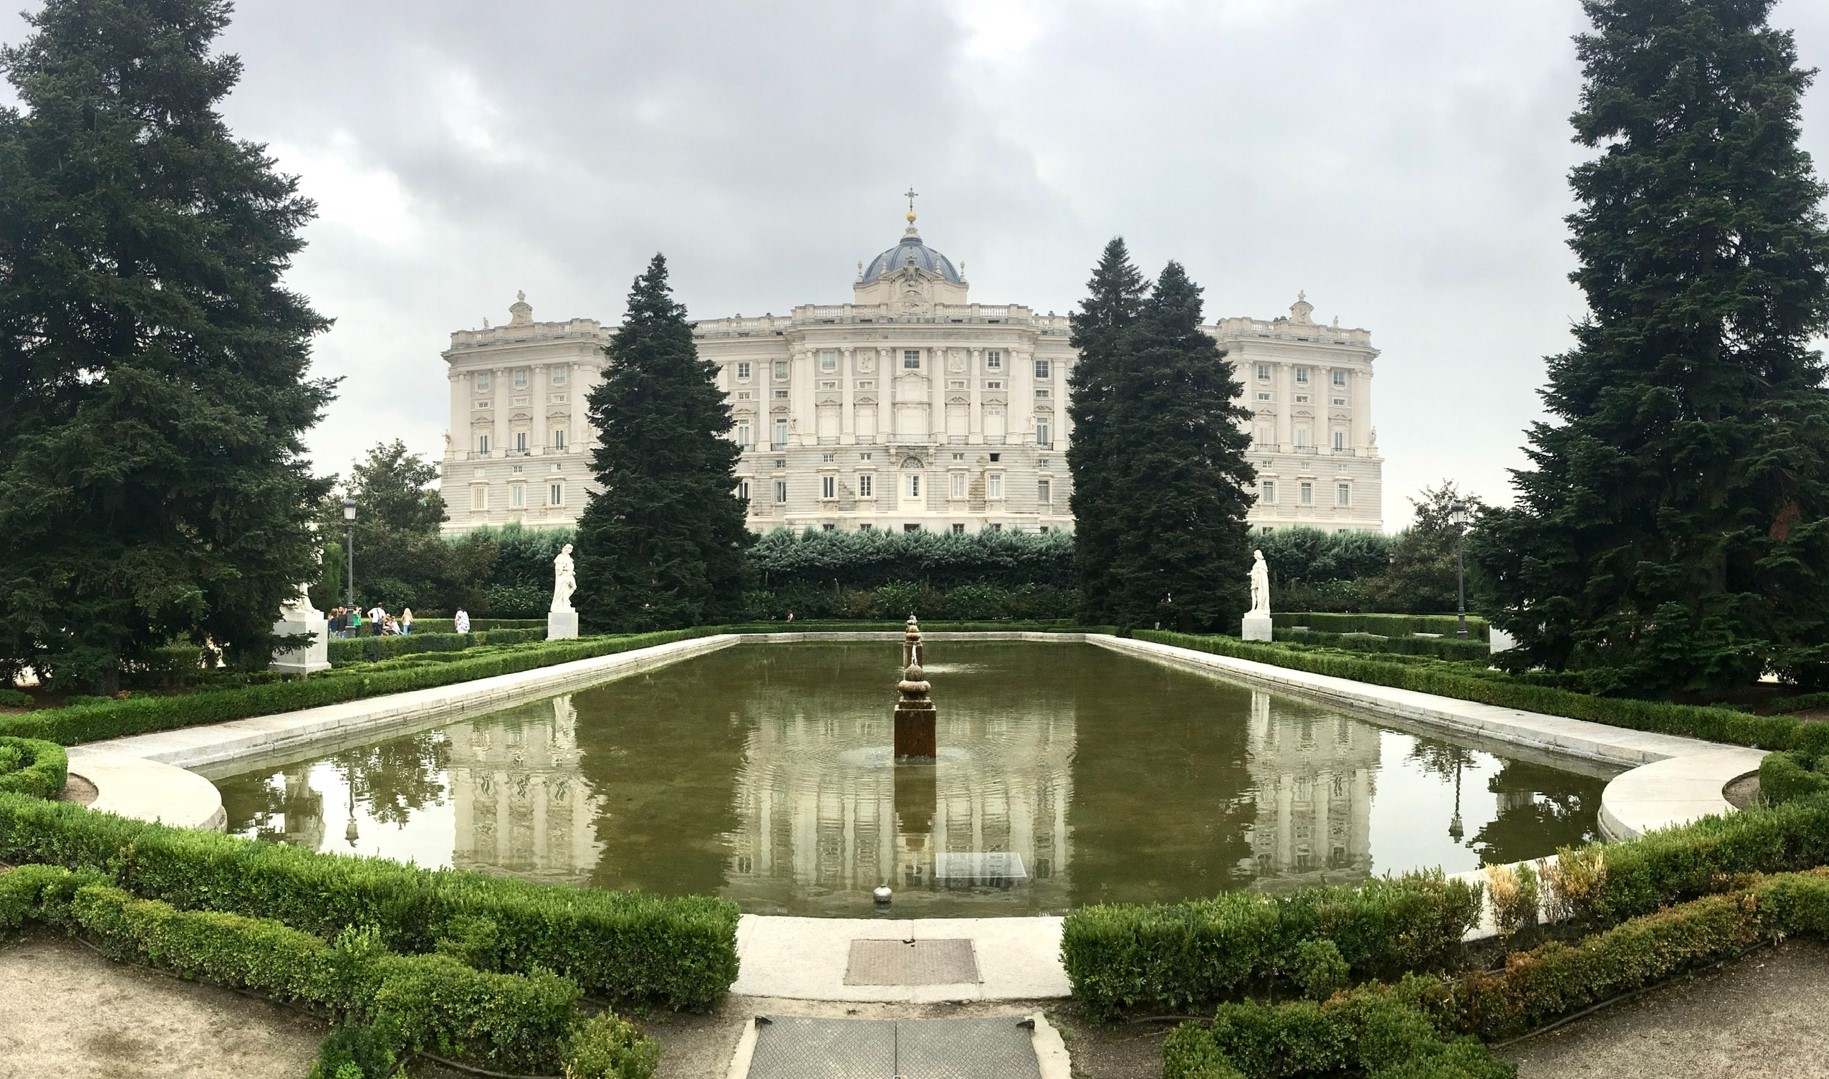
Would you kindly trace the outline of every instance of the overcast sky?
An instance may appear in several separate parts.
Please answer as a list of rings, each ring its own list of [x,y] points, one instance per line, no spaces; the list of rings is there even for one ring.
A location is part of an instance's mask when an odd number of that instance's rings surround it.
[[[1539,415],[1544,356],[1563,350],[1583,308],[1566,245],[1567,169],[1582,156],[1567,125],[1580,85],[1570,37],[1585,25],[1576,0],[1469,3],[1465,0],[966,0],[792,3],[314,0],[308,3],[245,3],[220,45],[244,58],[245,78],[224,109],[237,135],[264,143],[320,207],[290,281],[337,323],[316,347],[316,371],[343,379],[338,400],[310,441],[319,469],[342,472],[363,448],[394,436],[436,459],[449,418],[442,352],[452,330],[504,323],[516,289],[525,289],[537,319],[618,318],[631,281],[657,249],[668,256],[678,297],[696,318],[783,312],[800,303],[847,303],[857,264],[896,242],[909,185],[915,186],[923,238],[968,269],[973,301],[1072,311],[1104,241],[1121,233],[1148,274],[1176,258],[1205,289],[1207,317],[1281,315],[1304,288],[1320,319],[1369,329],[1379,350],[1373,393],[1389,529],[1408,523],[1410,494],[1446,476],[1490,501],[1506,501],[1526,424]],[[1804,65],[1829,68],[1829,3],[1783,0],[1773,24],[1793,29]],[[1806,98],[1803,141],[1822,167],[1829,158],[1829,85]],[[0,19],[0,41],[18,42],[28,27],[14,14]]]

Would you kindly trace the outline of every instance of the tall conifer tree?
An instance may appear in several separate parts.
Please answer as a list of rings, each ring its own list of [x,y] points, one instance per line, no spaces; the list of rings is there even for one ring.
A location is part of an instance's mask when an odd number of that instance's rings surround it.
[[[734,425],[723,393],[716,385],[716,365],[700,358],[683,307],[672,299],[664,256],[657,255],[632,287],[624,320],[608,346],[603,381],[591,392],[587,407],[600,438],[591,460],[601,491],[590,498],[578,522],[576,557],[578,589],[574,602],[585,625],[596,630],[639,630],[686,626],[735,617],[742,609],[744,550],[752,539],[745,526],[745,504],[735,493],[734,467],[741,453],[729,435]]]
[[[209,636],[242,664],[264,664],[272,646],[271,627],[284,597],[316,573],[306,519],[327,485],[308,474],[300,439],[331,398],[331,383],[307,379],[310,340],[329,324],[280,283],[314,209],[259,145],[234,139],[217,110],[242,71],[238,58],[210,51],[231,10],[224,0],[51,0],[28,18],[36,32],[22,44],[0,51],[0,65],[24,107],[0,109],[0,676],[24,663],[59,679],[113,691],[124,659],[174,638]]]
[[[1643,693],[1717,690],[1751,682],[1769,667],[1821,682],[1829,604],[1829,414],[1822,358],[1806,344],[1829,324],[1829,241],[1820,207],[1825,192],[1797,144],[1800,99],[1813,74],[1798,68],[1791,34],[1766,26],[1770,0],[1584,0],[1594,31],[1576,38],[1586,81],[1574,123],[1577,143],[1601,152],[1570,174],[1580,208],[1568,219],[1590,315],[1575,329],[1575,349],[1552,359],[1544,399],[1553,419],[1530,429],[1529,467],[1515,472],[1517,508],[1487,514],[1471,548],[1489,583],[1493,620],[1519,639],[1516,663],[1588,670],[1600,690]]]
[[[1089,293],[1080,310],[1071,316],[1072,334],[1070,342],[1079,354],[1069,379],[1069,415],[1074,426],[1067,456],[1073,484],[1070,505],[1075,518],[1075,574],[1080,596],[1082,622],[1097,624],[1113,621],[1109,574],[1120,534],[1111,516],[1112,472],[1122,465],[1106,445],[1108,414],[1119,367],[1122,340],[1140,312],[1150,284],[1133,263],[1121,236],[1108,242],[1088,284]]]
[[[1112,618],[1120,626],[1145,626],[1159,621],[1184,630],[1233,628],[1248,606],[1249,536],[1246,521],[1255,471],[1246,459],[1250,439],[1242,426],[1249,413],[1236,401],[1242,390],[1232,362],[1201,326],[1202,293],[1177,262],[1169,262],[1158,278],[1138,317],[1119,342],[1120,361],[1111,385],[1101,449],[1114,464],[1105,498],[1108,525],[1115,542],[1106,580]]]

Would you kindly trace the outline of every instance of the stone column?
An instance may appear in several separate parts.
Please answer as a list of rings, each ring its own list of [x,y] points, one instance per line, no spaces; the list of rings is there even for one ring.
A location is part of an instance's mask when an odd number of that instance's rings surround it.
[[[968,425],[968,444],[982,445],[984,438],[982,410],[983,355],[985,350],[981,346],[969,349],[968,360],[969,414]]]
[[[1353,369],[1350,378],[1350,443],[1355,455],[1364,456],[1369,454],[1369,439],[1371,427],[1370,402],[1370,382],[1372,375],[1371,369]]]
[[[840,351],[839,374],[841,390],[840,407],[841,411],[839,435],[841,444],[849,445],[855,444],[854,401],[854,388],[856,376],[853,347],[845,347]]]
[[[1006,384],[1009,388],[1009,405],[1005,431],[1016,436],[1007,440],[1016,445],[1033,445],[1035,441],[1034,353],[1031,349],[1013,355],[1014,367]],[[1024,427],[1011,431],[1016,424],[1020,424]]]
[[[529,399],[533,410],[532,433],[534,455],[546,454],[548,441],[547,398],[550,392],[550,382],[547,376],[548,367],[543,364],[534,364],[530,373],[530,390]]]
[[[792,355],[790,366],[790,432],[797,431],[799,436],[790,435],[790,444],[804,445],[817,443],[817,417],[814,402],[818,376],[817,350],[806,346]]]
[[[493,368],[491,400],[494,418],[494,422],[491,452],[491,457],[505,457],[508,451],[509,427],[509,404],[511,387],[506,382],[506,369],[501,367]]]
[[[1292,427],[1293,392],[1292,374],[1288,361],[1277,360],[1273,368],[1273,379],[1276,413],[1276,451],[1282,453],[1289,451],[1293,442]]]
[[[885,347],[877,347],[877,373],[878,445],[885,445],[894,439],[894,404],[893,400],[894,380],[897,370],[891,367],[893,350]],[[892,469],[900,466],[898,462],[885,466]],[[879,505],[883,505],[881,492],[878,493]],[[892,507],[895,502],[888,502]]]
[[[452,369],[448,374],[450,389],[450,414],[451,454],[461,457],[463,453],[473,448],[469,443],[471,436],[469,381],[464,373]]]

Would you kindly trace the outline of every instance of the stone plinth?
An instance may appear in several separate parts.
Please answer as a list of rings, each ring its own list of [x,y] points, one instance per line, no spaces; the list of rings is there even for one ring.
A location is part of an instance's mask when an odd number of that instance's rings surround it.
[[[327,619],[321,618],[281,619],[273,624],[273,633],[277,636],[295,636],[309,633],[313,635],[311,641],[303,647],[283,652],[276,652],[270,664],[270,669],[289,674],[307,674],[330,669],[327,652]]]
[[[894,756],[899,759],[932,759],[937,757],[937,715],[933,702],[926,700],[898,702],[894,715]]]
[[[579,635],[579,625],[578,616],[575,611],[550,611],[548,617],[548,640],[576,639]]]
[[[1515,638],[1506,631],[1489,625],[1488,629],[1489,637],[1489,653],[1495,653],[1513,648],[1517,643]]]
[[[1242,640],[1270,642],[1273,638],[1273,623],[1270,615],[1261,613],[1247,613],[1242,619]]]

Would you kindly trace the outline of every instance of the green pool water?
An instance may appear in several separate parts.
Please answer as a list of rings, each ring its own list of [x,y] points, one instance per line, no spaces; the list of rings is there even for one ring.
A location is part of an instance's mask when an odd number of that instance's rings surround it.
[[[1453,872],[1541,855],[1594,836],[1604,773],[1570,762],[1566,770],[1393,729],[1375,720],[1075,643],[929,642],[927,672],[939,714],[937,762],[897,765],[890,748],[900,643],[744,644],[587,690],[279,767],[219,779],[232,832],[311,847],[614,889],[725,895],[752,913],[866,916],[879,883],[896,890],[891,912],[900,917],[1059,913],[1088,903],[1169,901],[1241,888],[1282,889],[1434,866]]]

